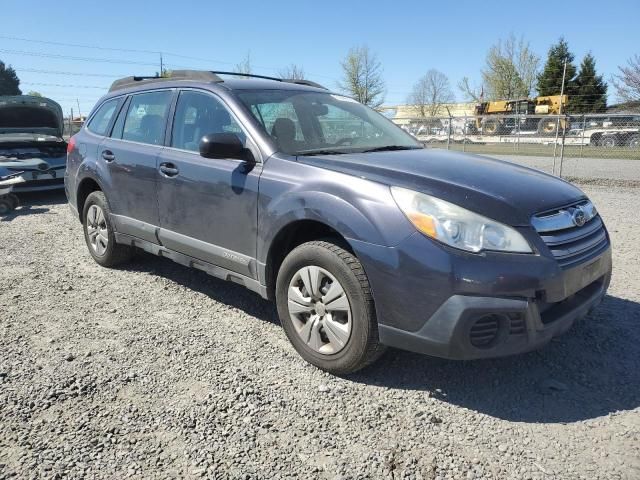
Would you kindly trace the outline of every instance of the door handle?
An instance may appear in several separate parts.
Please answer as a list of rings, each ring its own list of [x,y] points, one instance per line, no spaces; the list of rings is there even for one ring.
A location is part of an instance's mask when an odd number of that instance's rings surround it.
[[[172,163],[161,163],[159,169],[165,176],[169,177],[173,177],[177,175],[178,175],[179,171],[177,167]]]
[[[108,162],[113,162],[111,161],[115,160],[115,156],[112,151],[108,150],[104,150],[101,155],[104,160]]]

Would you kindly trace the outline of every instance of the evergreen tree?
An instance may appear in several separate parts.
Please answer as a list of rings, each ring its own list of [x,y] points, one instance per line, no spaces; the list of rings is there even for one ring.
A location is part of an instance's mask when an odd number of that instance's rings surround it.
[[[606,108],[606,104],[607,84],[603,79],[602,75],[597,75],[596,71],[595,60],[590,52],[584,58],[580,66],[580,69],[575,80],[575,90],[574,97],[569,99],[569,107],[571,113],[580,113],[603,112]]]
[[[21,95],[22,93],[18,86],[20,82],[18,78],[14,69],[10,66],[5,66],[4,62],[0,61],[0,95]]]
[[[575,92],[575,85],[574,78],[576,74],[576,68],[573,62],[574,56],[569,50],[568,44],[562,36],[556,44],[550,47],[547,60],[543,70],[538,77],[538,82],[537,86],[539,95],[543,96],[554,95],[559,95],[562,88],[562,83],[564,62],[566,59],[567,63],[565,81],[565,94],[568,94],[571,102],[571,94]]]

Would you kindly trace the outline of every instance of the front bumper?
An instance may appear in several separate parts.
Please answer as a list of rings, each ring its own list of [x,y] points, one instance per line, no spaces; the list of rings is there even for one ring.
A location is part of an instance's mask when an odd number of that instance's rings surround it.
[[[564,332],[602,301],[609,285],[612,267],[610,245],[599,254],[572,268],[562,269],[556,260],[543,254],[528,255],[488,253],[480,255],[453,251],[419,235],[414,235],[396,247],[382,247],[356,242],[353,246],[369,277],[376,305],[380,341],[385,345],[440,357],[460,360],[495,357],[525,352],[540,347]]]
[[[465,360],[503,356],[526,352],[543,346],[553,338],[565,332],[578,320],[582,318],[601,302],[606,293],[610,277],[604,276],[561,302],[554,304],[542,312],[539,303],[533,299],[514,299],[455,295],[449,298],[424,325],[418,332],[405,331],[389,326],[379,324],[379,336],[382,343],[389,346],[450,359]],[[482,340],[481,345],[474,344],[478,338]]]
[[[48,172],[44,174],[38,174],[38,172],[26,172],[22,177],[26,180],[13,189],[15,193],[41,191],[63,189],[64,187],[64,169],[53,172]]]

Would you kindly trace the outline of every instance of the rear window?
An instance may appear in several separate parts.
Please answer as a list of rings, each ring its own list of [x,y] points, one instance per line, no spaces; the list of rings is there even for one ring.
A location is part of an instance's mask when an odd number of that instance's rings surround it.
[[[155,145],[159,145],[163,143],[167,115],[172,96],[172,92],[167,90],[138,94],[132,96],[124,123],[122,139],[137,142]]]
[[[87,125],[87,129],[93,133],[104,136],[107,135],[107,130],[116,110],[119,100],[120,99],[113,99],[106,102],[100,107]]]

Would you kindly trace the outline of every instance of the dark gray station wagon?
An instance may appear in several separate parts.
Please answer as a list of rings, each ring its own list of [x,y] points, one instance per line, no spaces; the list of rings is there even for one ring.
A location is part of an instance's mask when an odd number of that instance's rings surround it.
[[[544,173],[497,160],[439,150],[428,150],[377,112],[309,81],[237,77],[221,72],[174,71],[170,78],[131,77],[116,81],[108,94],[99,101],[82,130],[70,140],[65,186],[69,202],[82,223],[89,252],[98,263],[107,267],[126,262],[138,248],[243,285],[275,303],[286,334],[303,359],[337,375],[352,372],[379,358],[386,345],[452,359],[472,359],[513,354],[537,348],[564,331],[602,300],[611,278],[610,238],[593,204],[576,186]]]

